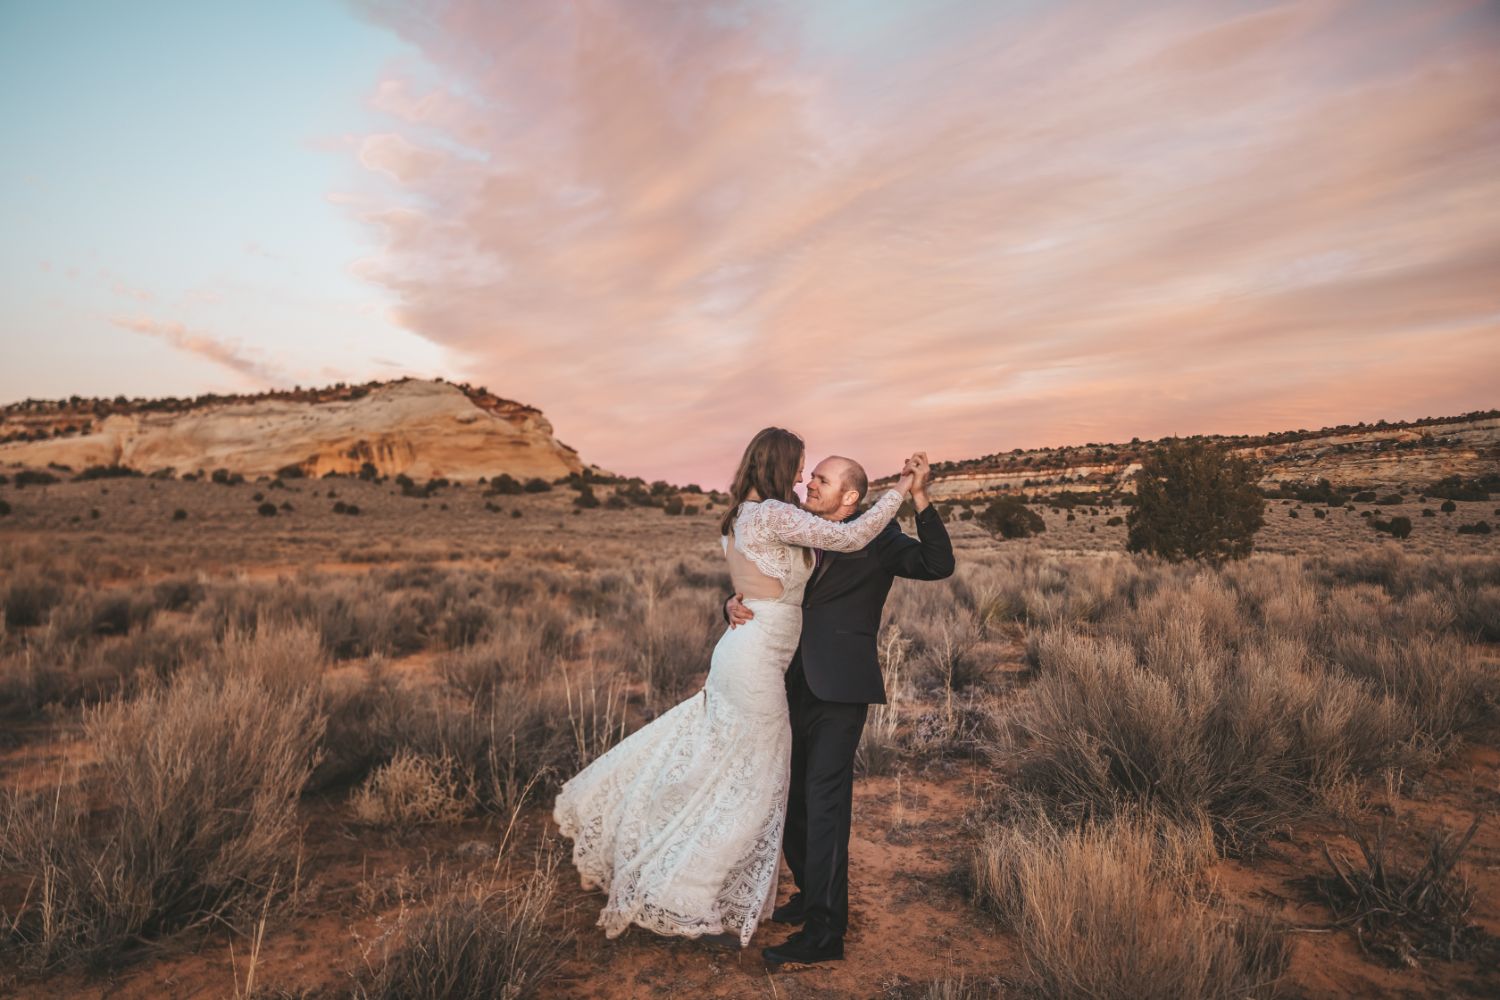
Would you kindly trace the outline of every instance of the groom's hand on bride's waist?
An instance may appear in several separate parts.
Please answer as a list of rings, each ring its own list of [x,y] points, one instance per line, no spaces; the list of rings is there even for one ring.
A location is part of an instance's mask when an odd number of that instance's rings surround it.
[[[742,594],[734,594],[725,603],[725,616],[729,623],[730,629],[747,623],[754,618],[753,612],[741,602]]]

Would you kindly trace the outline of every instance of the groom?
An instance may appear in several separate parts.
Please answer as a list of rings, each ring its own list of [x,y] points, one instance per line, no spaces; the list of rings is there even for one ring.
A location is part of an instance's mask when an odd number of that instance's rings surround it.
[[[870,704],[887,701],[875,643],[885,600],[895,577],[935,581],[952,575],[955,563],[948,534],[926,491],[931,470],[925,453],[919,452],[905,466],[916,474],[911,495],[916,511],[917,539],[904,535],[895,519],[865,548],[848,554],[814,549],[816,566],[804,592],[801,641],[787,671],[786,682],[792,730],[791,776],[783,850],[799,891],[773,912],[774,921],[805,926],[781,943],[762,950],[770,964],[818,962],[843,958],[843,938],[848,924],[848,844],[850,835],[854,759]],[[832,521],[853,520],[869,486],[864,468],[850,459],[834,456],[822,460],[810,473],[805,509]],[[732,629],[751,620],[754,614],[734,595],[726,602],[725,615]]]

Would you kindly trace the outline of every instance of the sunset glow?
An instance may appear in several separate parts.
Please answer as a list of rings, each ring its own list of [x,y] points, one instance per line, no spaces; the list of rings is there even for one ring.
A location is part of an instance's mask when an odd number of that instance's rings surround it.
[[[0,204],[0,398],[192,394],[414,375],[468,381],[539,407],[586,460],[629,474],[722,487],[747,437],[769,423],[801,432],[813,454],[848,453],[883,475],[919,446],[941,461],[1024,447],[1195,433],[1245,433],[1453,413],[1500,405],[1500,8],[1486,2],[1106,3],[473,3],[268,4],[236,26],[183,3],[114,26],[108,5],[7,4],[0,14],[0,95],[12,133]]]

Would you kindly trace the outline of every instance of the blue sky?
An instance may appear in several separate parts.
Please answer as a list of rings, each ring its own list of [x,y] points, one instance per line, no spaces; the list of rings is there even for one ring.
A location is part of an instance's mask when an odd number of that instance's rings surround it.
[[[353,17],[342,4],[313,2],[213,3],[154,0],[144,3],[10,1],[0,6],[0,109],[9,137],[0,176],[0,399],[86,395],[164,395],[247,388],[245,376],[161,340],[111,323],[109,317],[151,317],[242,344],[245,353],[293,379],[314,382],[382,374],[378,358],[437,371],[443,351],[386,321],[386,294],[347,272],[350,263],[370,248],[358,225],[327,195],[357,189],[366,176],[339,140],[376,128],[380,117],[365,104],[383,70],[410,60],[411,49],[393,33]]]

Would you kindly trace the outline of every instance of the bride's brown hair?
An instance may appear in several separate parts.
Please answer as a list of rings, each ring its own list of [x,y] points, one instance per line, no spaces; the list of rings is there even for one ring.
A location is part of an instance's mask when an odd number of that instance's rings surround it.
[[[805,452],[804,442],[798,435],[779,427],[768,427],[757,433],[746,447],[731,485],[731,502],[721,521],[721,535],[727,535],[742,503],[753,489],[764,500],[776,499],[795,504],[799,502],[793,490],[797,473]]]

